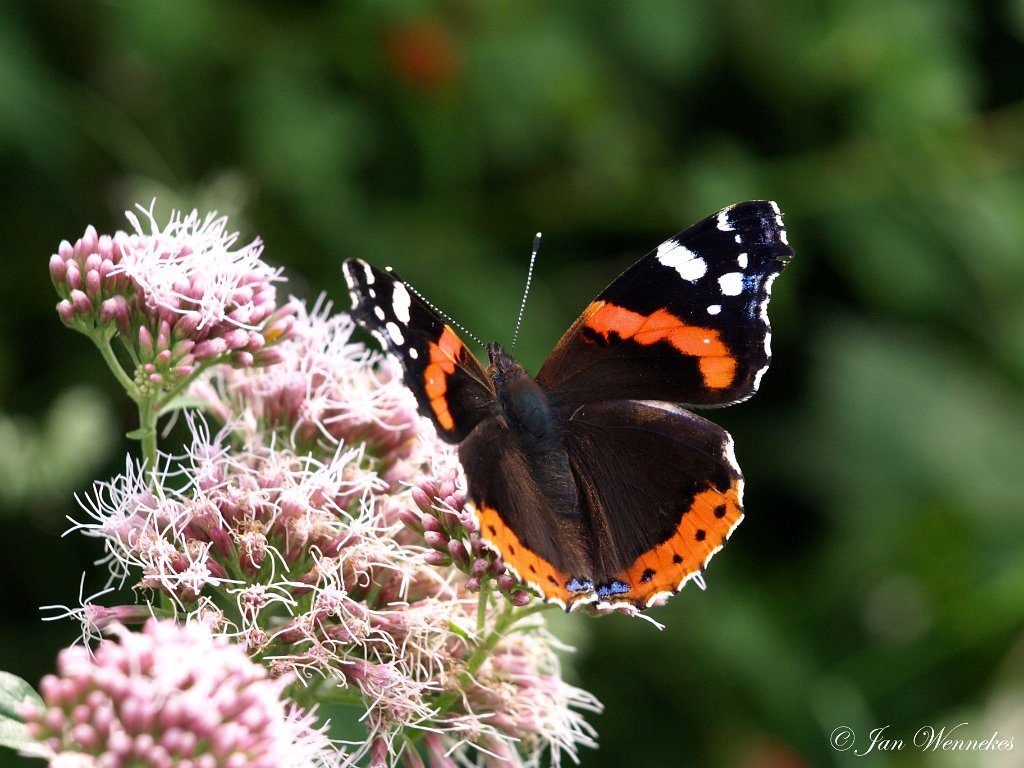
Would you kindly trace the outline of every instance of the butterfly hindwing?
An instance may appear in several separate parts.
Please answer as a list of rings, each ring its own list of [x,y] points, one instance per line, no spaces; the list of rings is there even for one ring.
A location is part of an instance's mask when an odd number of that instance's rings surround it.
[[[581,494],[592,541],[594,570],[591,575],[599,601],[627,601],[641,608],[679,590],[687,580],[700,572],[742,519],[742,477],[734,455],[731,438],[723,428],[680,407],[665,403],[624,400],[581,405],[568,414],[564,426],[564,442]]]
[[[353,302],[352,316],[376,337],[388,351],[401,361],[406,385],[416,396],[421,412],[432,420],[440,436],[448,442],[461,442],[477,423],[493,413],[494,395],[481,364],[453,330],[433,309],[389,272],[383,272],[358,259],[348,259],[343,267]]]
[[[502,555],[506,564],[546,599],[568,607],[578,595],[571,588],[571,574],[589,571],[590,548],[588,531],[579,510],[578,495],[566,452],[535,454],[523,450],[515,434],[501,419],[491,419],[478,425],[462,444],[459,453],[467,478],[468,500],[476,511],[482,537]]]
[[[615,401],[579,406],[565,417],[563,448],[543,456],[523,451],[514,433],[496,419],[481,423],[460,447],[460,458],[467,474],[469,499],[475,508],[483,537],[501,553],[507,564],[546,599],[572,609],[576,604],[623,602],[642,608],[678,590],[687,580],[700,572],[742,519],[742,480],[729,435],[720,427],[684,409],[664,403]],[[572,477],[571,489],[558,491],[545,473],[550,470],[559,477]]]
[[[707,407],[727,405],[744,400],[755,392],[770,360],[770,330],[766,310],[772,282],[792,255],[775,202],[753,201],[726,208],[667,241],[624,272],[593,301],[560,340],[538,374],[536,380],[566,402],[579,402],[625,399],[657,400]]]

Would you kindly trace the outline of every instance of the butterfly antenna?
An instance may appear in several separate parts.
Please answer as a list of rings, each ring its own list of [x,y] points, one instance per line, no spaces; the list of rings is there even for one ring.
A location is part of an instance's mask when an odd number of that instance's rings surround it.
[[[430,301],[421,293],[416,288],[396,274],[391,267],[386,267],[386,271],[390,274],[446,322],[460,331],[464,335],[481,347],[486,349],[486,345],[474,334],[464,326],[453,319],[453,318]]]
[[[542,234],[539,231],[534,238],[526,282],[516,324],[510,351],[510,354],[514,352],[523,318],[526,304],[531,285],[533,272],[541,241]]]

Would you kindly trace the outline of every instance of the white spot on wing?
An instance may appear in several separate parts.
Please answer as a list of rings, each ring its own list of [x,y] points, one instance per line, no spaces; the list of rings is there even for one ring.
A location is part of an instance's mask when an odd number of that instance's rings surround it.
[[[734,228],[732,224],[729,220],[728,214],[730,209],[727,208],[720,211],[717,216],[717,228],[722,231],[733,231]]]
[[[742,269],[746,269],[748,266],[748,252],[742,252],[737,258],[738,266]]]
[[[713,315],[718,315],[721,311],[723,307],[719,304],[708,305],[707,310],[708,314]]]
[[[684,279],[690,282],[694,282],[704,276],[707,271],[707,265],[704,259],[675,240],[669,240],[658,247],[657,254],[658,261],[665,266],[673,269]]]
[[[742,475],[735,455],[735,445],[731,436],[727,433],[725,442],[723,446],[723,455],[728,465],[738,477]],[[742,477],[739,481],[739,500],[742,501]]]
[[[418,359],[419,355],[418,350],[414,347],[410,347],[408,350],[408,354],[410,358],[414,360]]]
[[[392,321],[388,321],[385,325],[388,334],[394,344],[401,347],[405,342],[403,333],[398,325]]]
[[[737,296],[743,291],[743,275],[738,272],[732,272],[721,275],[718,280],[721,291],[725,296]]]
[[[410,315],[411,299],[408,290],[400,283],[395,282],[393,292],[393,301],[395,316],[403,323],[408,324],[410,321]]]
[[[787,235],[783,225],[781,212],[777,203],[773,201],[768,201],[774,213],[775,222],[779,229],[779,238],[784,245],[789,245]]]
[[[374,275],[372,270],[369,264],[365,262],[361,262],[364,269],[365,281],[367,285],[373,285],[375,281]]]
[[[767,312],[768,303],[770,301],[772,286],[779,273],[775,272],[768,275],[765,280],[763,287],[765,297],[763,301],[760,305],[760,317],[767,326],[769,322]]]
[[[761,381],[764,375],[768,369],[767,365],[757,371],[756,372],[753,381],[753,389],[755,392],[759,389]]]
[[[765,297],[759,307],[759,313],[761,321],[765,324],[766,330],[764,342],[764,350],[766,362],[765,366],[756,371],[753,380],[753,387],[752,391],[756,392],[759,389],[761,381],[770,364],[771,358],[771,335],[767,310],[770,298],[772,285],[778,273],[768,274],[764,286]]]
[[[377,318],[381,321],[386,321],[386,315],[383,309],[378,305],[374,307],[374,313]]]

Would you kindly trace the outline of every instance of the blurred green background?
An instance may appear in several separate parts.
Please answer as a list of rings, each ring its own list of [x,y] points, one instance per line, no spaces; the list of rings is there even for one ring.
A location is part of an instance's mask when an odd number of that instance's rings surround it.
[[[123,211],[137,201],[226,212],[245,238],[264,237],[267,261],[287,267],[292,293],[311,298],[323,290],[347,308],[339,262],[352,255],[395,266],[424,293],[484,339],[510,340],[533,232],[543,230],[544,242],[519,346],[532,371],[579,310],[624,267],[668,236],[725,205],[753,197],[779,200],[797,257],[777,285],[772,303],[774,363],[754,401],[712,415],[733,432],[747,479],[747,519],[709,569],[706,593],[692,587],[653,614],[666,631],[623,618],[556,617],[555,631],[580,647],[569,674],[607,704],[596,723],[603,748],[582,754],[583,766],[1017,766],[1024,756],[1024,2],[972,0],[528,2],[18,2],[0,5],[0,372],[0,666],[36,683],[77,630],[70,622],[40,624],[40,604],[76,604],[82,571],[87,595],[100,586],[96,542],[62,535],[77,492],[122,468],[133,413],[88,341],[59,324],[46,264],[60,240],[79,237],[89,222],[105,233],[125,226]],[[961,724],[960,737],[1014,737],[1013,752],[924,753],[909,744],[918,728]],[[847,724],[863,748],[873,727],[909,743],[901,752],[858,756],[831,748],[830,733]]]

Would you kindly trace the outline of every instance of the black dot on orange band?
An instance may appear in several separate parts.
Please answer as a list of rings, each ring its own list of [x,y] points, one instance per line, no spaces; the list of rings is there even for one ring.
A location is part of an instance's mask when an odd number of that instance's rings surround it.
[[[510,544],[508,546],[508,552],[510,556],[515,556],[516,552],[514,545]]]
[[[646,583],[650,581],[654,576],[656,572],[652,569],[648,568],[643,573],[640,578],[641,583]]]
[[[489,531],[492,536],[496,536],[497,534],[497,530],[495,526],[493,525],[489,525],[488,528]]]
[[[703,529],[697,529],[695,537],[698,542],[703,541],[706,537],[706,531]]]
[[[727,512],[727,508],[725,504],[719,504],[714,510],[714,516],[719,519],[724,517]]]
[[[607,346],[608,342],[604,336],[588,326],[584,326],[581,331],[582,338],[587,342],[600,346]]]
[[[548,580],[553,586],[558,587],[559,585],[557,581],[553,576],[549,575]]]
[[[672,559],[673,563],[678,565],[678,564],[682,563],[683,559],[682,556],[677,553],[675,554],[674,554]]]
[[[534,564],[529,564],[529,569],[532,573],[536,574],[537,572],[536,568]]]

